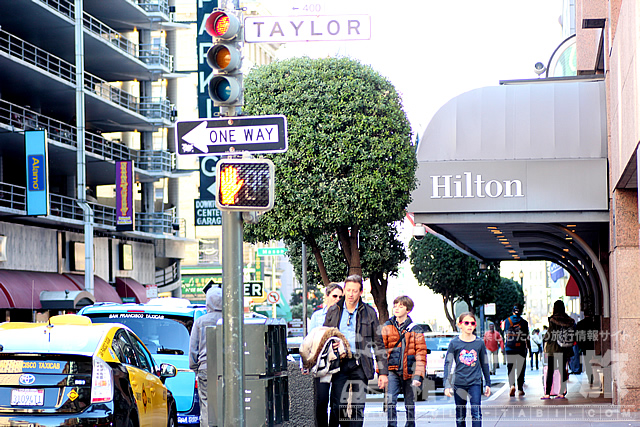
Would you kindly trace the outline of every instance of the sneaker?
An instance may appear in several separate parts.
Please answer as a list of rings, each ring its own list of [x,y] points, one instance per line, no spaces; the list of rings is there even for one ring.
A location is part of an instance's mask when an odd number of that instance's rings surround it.
[[[521,396],[525,395],[525,394],[524,390],[519,390],[518,395]]]
[[[516,390],[515,386],[511,386],[509,395],[512,397],[515,396],[515,392]]]

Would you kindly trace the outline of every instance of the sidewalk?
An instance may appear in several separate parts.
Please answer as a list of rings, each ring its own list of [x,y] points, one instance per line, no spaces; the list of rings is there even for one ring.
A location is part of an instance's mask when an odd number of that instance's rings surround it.
[[[525,383],[525,396],[510,397],[506,368],[502,366],[492,378],[492,395],[482,400],[483,426],[488,427],[548,427],[558,425],[573,427],[594,427],[627,426],[640,427],[640,413],[627,411],[611,405],[611,399],[605,399],[597,388],[589,388],[585,375],[570,375],[566,399],[540,400],[543,394],[542,379],[542,369],[534,370],[527,369]],[[437,395],[431,394],[428,401],[416,403],[416,426],[428,425],[436,427],[455,426],[455,409],[452,398],[447,398],[443,394]],[[383,411],[381,400],[367,402],[364,426],[369,427],[382,427],[387,425],[386,415]],[[397,404],[398,414],[398,426],[404,426],[405,416],[403,402]],[[470,412],[467,414],[467,425],[471,426]]]

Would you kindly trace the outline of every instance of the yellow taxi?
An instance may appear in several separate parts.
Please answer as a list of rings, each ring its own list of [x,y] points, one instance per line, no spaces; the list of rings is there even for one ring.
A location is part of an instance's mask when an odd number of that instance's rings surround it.
[[[176,405],[172,395],[164,385],[165,378],[176,376],[176,368],[169,364],[156,365],[149,351],[134,333],[122,324],[92,324],[90,318],[74,315],[52,316],[47,323],[8,322],[0,324],[0,425],[27,425],[33,427],[56,426],[92,426],[155,427],[162,426],[175,427],[177,423]]]

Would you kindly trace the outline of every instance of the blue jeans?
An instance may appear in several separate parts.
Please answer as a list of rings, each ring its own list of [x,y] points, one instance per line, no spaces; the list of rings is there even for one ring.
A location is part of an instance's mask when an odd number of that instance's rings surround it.
[[[471,406],[472,426],[475,427],[481,427],[482,425],[481,403],[482,389],[482,385],[472,385],[468,386],[454,386],[454,399],[456,406],[456,427],[465,427],[467,397],[469,397]]]
[[[415,408],[414,404],[415,398],[414,389],[411,385],[412,379],[404,380],[401,372],[393,371],[389,371],[388,376],[388,390],[386,395],[387,403],[387,409],[388,427],[397,427],[397,412],[396,407],[398,396],[401,392],[404,396],[404,403],[406,411],[406,427],[415,427]]]

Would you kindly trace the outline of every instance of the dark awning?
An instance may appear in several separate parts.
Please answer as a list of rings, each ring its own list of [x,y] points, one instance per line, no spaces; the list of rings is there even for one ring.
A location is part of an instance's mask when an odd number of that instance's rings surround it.
[[[85,306],[90,305],[95,303],[95,297],[90,293],[86,291],[70,291],[67,290],[63,291],[42,291],[40,294],[40,301],[43,309],[56,310],[77,310]]]
[[[47,301],[51,301],[52,296],[51,292],[68,292],[73,295],[75,300],[80,291],[84,291],[84,275],[61,274],[45,272],[36,272],[12,270],[0,270],[0,309],[12,308],[23,309],[33,309],[38,310],[43,308],[40,297],[43,292]],[[95,290],[94,295],[95,301],[122,302],[114,287],[99,277],[94,275],[94,284]],[[82,295],[78,302],[85,299]],[[54,307],[58,309],[65,309],[65,307]]]
[[[115,288],[107,282],[98,276],[94,276],[94,295],[97,302],[110,302],[123,303]],[[80,274],[63,274],[77,284],[80,289],[84,290],[84,275]]]
[[[131,278],[116,278],[116,290],[120,297],[125,298],[135,298],[135,303],[145,303],[149,301],[147,295],[145,286],[141,284],[135,280]]]

